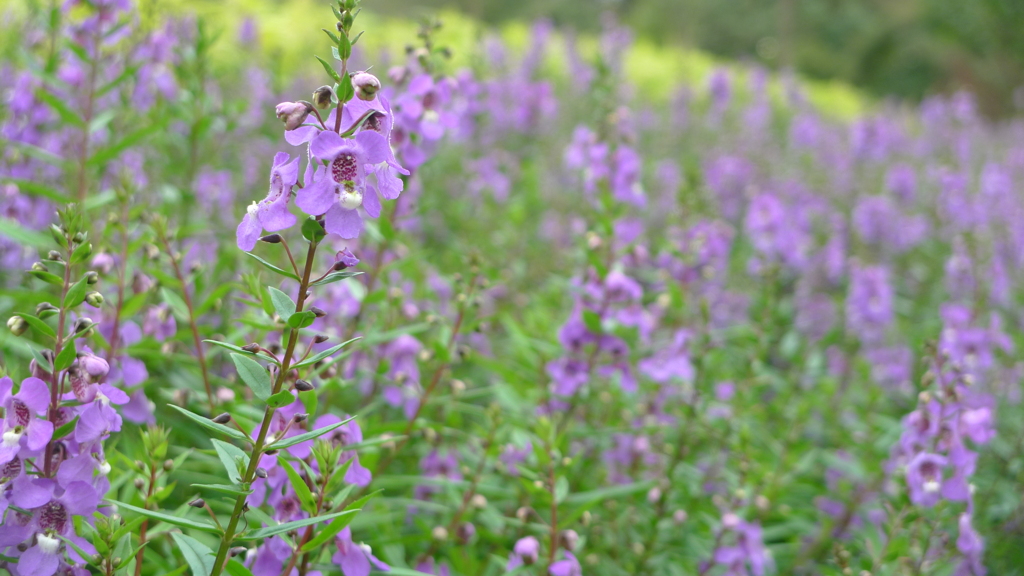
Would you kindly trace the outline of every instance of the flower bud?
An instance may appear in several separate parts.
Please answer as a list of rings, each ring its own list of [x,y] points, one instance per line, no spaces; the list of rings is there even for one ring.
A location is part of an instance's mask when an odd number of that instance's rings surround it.
[[[366,72],[358,72],[352,78],[352,82],[355,89],[355,93],[358,98],[365,101],[371,101],[376,98],[376,93],[380,90],[381,86],[380,81],[373,75]]]
[[[174,461],[170,459],[166,459],[163,463],[162,467],[165,472],[169,472],[173,470],[174,466]]]
[[[95,308],[99,308],[104,302],[104,298],[101,293],[94,291],[89,293],[85,297],[85,302],[91,306]]]
[[[322,334],[319,334],[314,337],[314,344],[319,344],[328,341],[330,337],[326,335]]]
[[[275,233],[260,237],[259,241],[271,244],[281,243],[283,239],[280,234]]]
[[[251,343],[241,347],[242,350],[251,353],[257,353],[261,348],[259,344],[255,343]]]
[[[43,272],[48,271],[47,267],[41,262],[34,262],[30,268],[31,271],[39,271]]]
[[[513,552],[518,555],[525,565],[532,565],[536,563],[539,557],[540,545],[538,540],[532,536],[527,536],[517,541],[513,548]]]
[[[335,93],[331,87],[324,85],[315,90],[312,96],[312,100],[317,109],[324,110],[332,106],[335,98]]]
[[[462,544],[467,544],[473,537],[476,533],[475,526],[469,522],[463,522],[458,527],[456,531],[456,539]]]
[[[440,541],[445,541],[448,537],[448,531],[445,527],[441,526],[437,526],[432,529],[431,535],[434,539]]]
[[[7,321],[7,326],[15,336],[19,336],[26,332],[29,326],[25,320],[19,316],[13,316]]]
[[[484,509],[487,505],[487,501],[486,497],[481,494],[475,494],[470,501],[470,505],[475,508],[480,509]]]
[[[34,357],[30,362],[29,369],[32,376],[48,382],[51,377],[51,373],[47,372],[40,367]],[[40,353],[49,363],[52,366],[54,358],[52,350],[44,349]]]
[[[300,392],[305,392],[312,391],[314,388],[312,384],[307,381],[299,379],[295,383],[295,389]]]
[[[144,479],[140,478],[136,478],[134,482],[134,485],[136,489],[140,490],[144,489],[145,485],[145,483]]]
[[[321,309],[317,307],[314,306],[309,308],[309,311],[313,312],[316,318],[321,318],[327,315],[326,312]]]
[[[214,422],[218,424],[224,424],[228,423],[231,419],[231,415],[228,413],[222,413],[211,419]]]
[[[294,130],[300,127],[305,121],[312,110],[312,106],[304,102],[284,102],[276,105],[276,115],[285,125],[286,130]]]
[[[79,334],[87,331],[91,329],[94,324],[92,320],[86,317],[82,317],[75,324],[73,329],[75,334]]]
[[[204,508],[206,505],[205,501],[201,498],[197,498],[187,504],[191,507],[198,508]]]
[[[560,533],[560,543],[562,547],[569,551],[575,551],[579,540],[579,536],[577,532],[568,528]]]
[[[229,549],[229,556],[234,557],[247,552],[247,548],[243,546],[237,546]]]
[[[47,259],[53,261],[62,261],[62,256],[60,252],[55,250],[48,251]]]
[[[302,414],[297,414],[293,416],[293,421],[296,423],[301,423],[307,420],[308,418],[308,414],[304,413],[300,413]]]
[[[43,302],[38,304],[35,310],[37,316],[44,318],[53,314],[59,312],[59,309],[55,306],[47,302]]]
[[[267,470],[261,467],[258,467],[255,472],[255,475],[257,478],[264,479],[268,477],[268,473]]]
[[[95,383],[101,380],[109,373],[109,365],[107,361],[102,358],[91,353],[81,353],[77,356],[79,365],[91,378]]]
[[[674,512],[672,517],[674,524],[680,525],[684,523],[688,519],[688,515],[685,510],[679,509]]]

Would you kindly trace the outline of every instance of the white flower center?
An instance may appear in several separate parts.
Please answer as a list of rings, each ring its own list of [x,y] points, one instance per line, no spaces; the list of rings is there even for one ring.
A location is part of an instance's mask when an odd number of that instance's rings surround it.
[[[44,554],[53,555],[57,553],[60,545],[60,540],[54,537],[48,536],[44,534],[39,534],[37,537],[37,545]]]
[[[339,196],[339,202],[344,209],[351,210],[355,209],[362,205],[363,197],[362,193],[356,190],[342,190]]]
[[[259,208],[258,203],[254,201],[247,207],[247,211],[248,215],[253,216],[257,214]]]
[[[108,475],[111,470],[111,466],[108,461],[104,461],[100,463],[98,469],[100,474],[104,476]]]
[[[359,547],[367,556],[372,555],[372,548],[367,544],[361,542],[360,544],[359,542]]]
[[[939,482],[932,480],[926,481],[923,485],[923,490],[927,493],[931,494],[939,492],[940,487]]]
[[[10,447],[17,446],[23,434],[22,432],[15,430],[11,430],[3,433],[3,446]]]

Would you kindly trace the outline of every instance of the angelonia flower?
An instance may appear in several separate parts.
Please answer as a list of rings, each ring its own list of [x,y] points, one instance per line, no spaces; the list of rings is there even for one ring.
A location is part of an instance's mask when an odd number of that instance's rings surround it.
[[[755,522],[747,522],[732,512],[726,512],[722,515],[718,547],[713,552],[712,558],[702,563],[701,573],[707,573],[711,567],[719,566],[724,568],[726,574],[737,576],[763,576],[771,561],[763,542],[761,526]]]

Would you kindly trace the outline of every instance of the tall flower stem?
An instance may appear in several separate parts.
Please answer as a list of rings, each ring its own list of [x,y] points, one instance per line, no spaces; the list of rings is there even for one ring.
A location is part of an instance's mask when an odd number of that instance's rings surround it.
[[[54,366],[51,367],[50,382],[50,402],[47,414],[47,419],[54,424],[54,431],[59,417],[60,391],[60,371],[56,369],[56,361],[64,347],[64,335],[67,316],[67,309],[65,305],[66,298],[71,282],[71,258],[74,251],[68,247],[64,273],[57,327],[53,356]],[[53,452],[54,444],[52,437],[45,447],[44,456],[44,476],[48,478],[53,475]]]
[[[218,576],[223,570],[227,556],[246,503],[246,495],[239,495],[218,549],[211,576]],[[249,463],[241,482],[247,484],[254,480],[256,471],[265,446],[266,440],[276,409],[267,405],[260,429],[249,459]],[[317,246],[317,242],[309,242],[304,270],[300,282],[296,304],[296,312],[302,311],[305,305]],[[298,341],[299,329],[292,329],[289,334],[286,350],[281,360],[281,366],[272,390],[272,394],[279,393],[291,366],[291,361]]]
[[[212,386],[210,381],[206,358],[202,345],[202,339],[199,334],[194,305],[178,258],[176,258],[168,240],[165,228],[161,223],[156,226],[158,236],[171,261],[175,276],[182,288],[182,295],[187,308],[189,319],[189,324],[200,368],[211,416],[215,413],[216,408]]]

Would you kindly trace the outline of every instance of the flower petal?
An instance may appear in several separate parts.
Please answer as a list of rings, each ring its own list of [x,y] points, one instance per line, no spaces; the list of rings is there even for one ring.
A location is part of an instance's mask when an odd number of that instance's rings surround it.
[[[327,212],[325,216],[325,228],[326,232],[338,235],[345,239],[352,239],[358,237],[363,227],[362,219],[357,210],[346,210],[336,203]]]
[[[306,213],[315,216],[323,214],[337,204],[336,198],[333,190],[334,184],[330,179],[328,173],[322,173],[320,178],[311,185],[298,191],[296,198],[296,205]]]
[[[323,131],[314,138],[310,144],[310,151],[314,156],[323,160],[333,160],[343,148],[345,143],[343,139],[335,132],[329,130]]]

